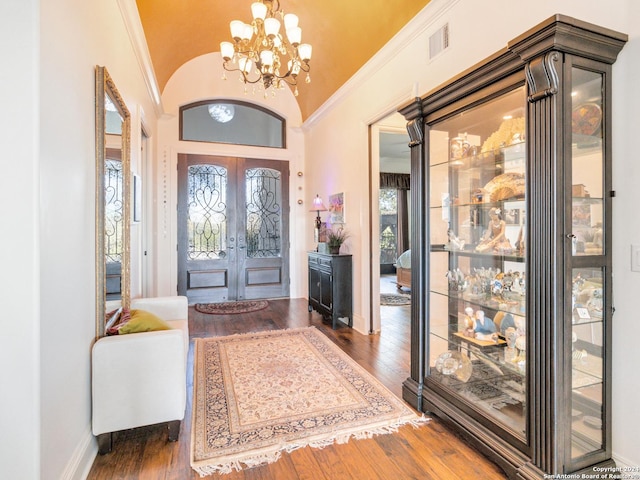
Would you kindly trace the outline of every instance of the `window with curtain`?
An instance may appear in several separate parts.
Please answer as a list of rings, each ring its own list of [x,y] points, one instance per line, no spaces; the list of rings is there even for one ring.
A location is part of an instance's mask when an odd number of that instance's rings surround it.
[[[382,172],[380,176],[380,198],[379,202],[380,210],[380,265],[392,265],[403,252],[409,249],[409,237],[408,192],[410,188],[410,174],[386,173]]]
[[[381,188],[379,200],[380,214],[380,265],[392,264],[396,261],[397,257],[397,190],[390,188]]]

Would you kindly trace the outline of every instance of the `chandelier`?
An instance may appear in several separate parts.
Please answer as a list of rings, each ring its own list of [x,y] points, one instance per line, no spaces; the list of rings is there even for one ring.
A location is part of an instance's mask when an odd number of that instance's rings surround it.
[[[298,17],[292,13],[286,14],[280,9],[280,0],[261,0],[251,4],[253,19],[249,25],[237,19],[230,22],[230,28],[233,42],[221,42],[220,49],[223,60],[223,68],[227,71],[239,71],[241,75],[240,80],[245,83],[245,94],[248,84],[258,84],[263,86],[266,98],[268,89],[272,87],[274,96],[276,89],[284,88],[284,82],[294,87],[294,96],[298,95],[298,76],[302,73],[306,73],[305,83],[310,83],[309,66],[312,50],[311,44],[301,43],[302,30],[298,25]],[[283,24],[284,34],[280,31]]]

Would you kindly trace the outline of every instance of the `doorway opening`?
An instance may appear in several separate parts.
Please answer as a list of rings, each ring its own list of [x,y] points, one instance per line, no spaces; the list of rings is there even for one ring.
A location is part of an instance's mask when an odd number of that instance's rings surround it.
[[[391,294],[410,296],[410,284],[398,276],[398,260],[410,256],[410,243],[410,197],[409,192],[411,164],[411,154],[408,145],[410,141],[405,127],[406,121],[399,113],[394,112],[371,125],[370,145],[371,157],[370,163],[371,185],[371,289],[371,333],[380,331],[383,313],[397,315],[396,311],[388,311],[397,307],[382,305],[380,300]],[[410,270],[400,271],[400,275],[410,274]],[[410,318],[410,308],[404,309]],[[395,287],[395,291],[390,292],[390,286]]]

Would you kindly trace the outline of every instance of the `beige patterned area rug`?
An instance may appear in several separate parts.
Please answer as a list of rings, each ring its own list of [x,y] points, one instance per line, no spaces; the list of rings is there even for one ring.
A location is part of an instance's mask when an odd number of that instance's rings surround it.
[[[416,426],[428,420],[418,415],[314,327],[309,328],[195,339],[191,465],[201,476],[232,471],[276,461],[282,453],[306,446],[319,447],[346,442],[351,438],[368,438],[374,435],[396,432],[399,426],[410,423]]]

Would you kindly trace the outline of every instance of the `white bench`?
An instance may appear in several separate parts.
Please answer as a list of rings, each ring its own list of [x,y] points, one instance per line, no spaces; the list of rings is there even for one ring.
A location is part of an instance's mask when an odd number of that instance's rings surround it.
[[[98,439],[99,454],[109,453],[112,447],[112,432],[154,424],[168,422],[170,442],[178,439],[181,422],[184,418],[186,403],[186,367],[189,342],[188,323],[188,305],[186,297],[174,296],[131,300],[131,308],[149,311],[167,322],[173,329],[167,330],[102,337],[95,342],[92,351],[92,432]]]

